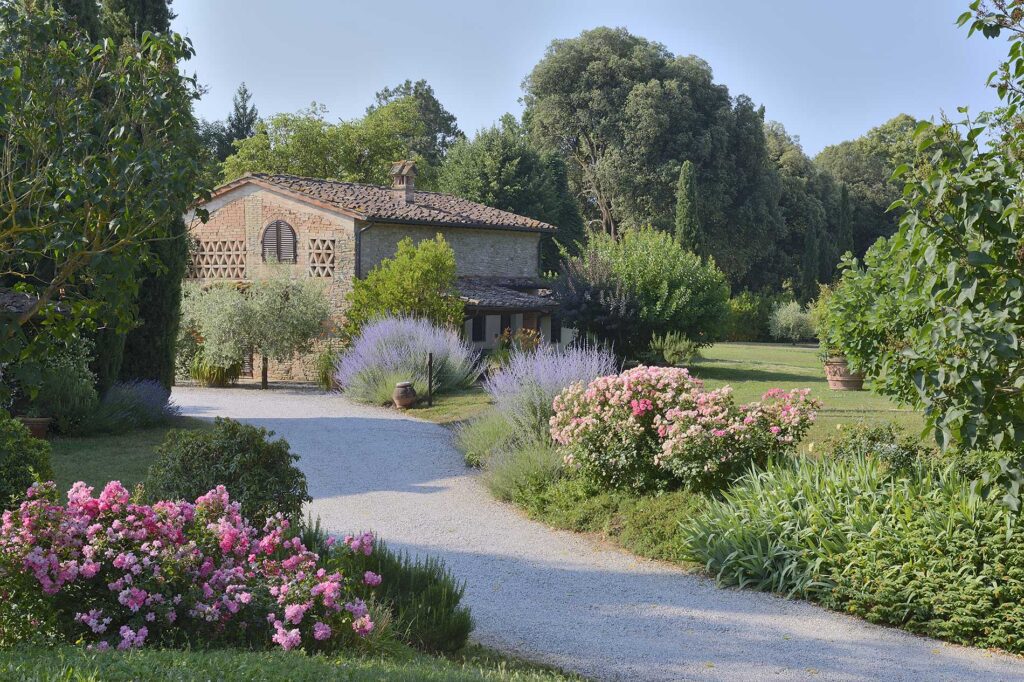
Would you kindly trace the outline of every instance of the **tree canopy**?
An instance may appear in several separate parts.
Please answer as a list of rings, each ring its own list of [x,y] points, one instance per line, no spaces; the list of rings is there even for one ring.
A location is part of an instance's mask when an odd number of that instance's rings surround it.
[[[422,127],[418,130],[409,130],[404,132],[404,141],[411,153],[419,156],[428,164],[433,167],[439,166],[452,145],[464,137],[456,122],[455,116],[446,109],[437,98],[432,87],[423,79],[414,82],[407,80],[394,87],[386,87],[375,94],[375,103],[366,109],[368,115],[391,103],[409,98],[415,101]]]
[[[557,153],[539,151],[531,142],[524,126],[510,114],[505,114],[498,125],[479,131],[472,140],[463,139],[454,144],[446,157],[439,174],[438,189],[476,202],[550,223],[559,228],[556,238],[545,237],[542,246],[542,267],[547,270],[557,269],[560,248],[573,251],[576,243],[585,238],[581,215],[569,187],[565,163]]]

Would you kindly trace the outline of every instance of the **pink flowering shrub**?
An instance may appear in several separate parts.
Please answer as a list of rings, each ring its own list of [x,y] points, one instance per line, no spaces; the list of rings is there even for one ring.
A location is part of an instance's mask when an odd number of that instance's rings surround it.
[[[347,576],[327,570],[318,555],[307,550],[298,537],[289,537],[289,522],[280,515],[270,518],[260,532],[248,523],[222,485],[191,503],[162,501],[151,505],[138,503],[119,482],[110,482],[97,498],[90,487],[79,481],[69,490],[66,503],[59,502],[54,483],[34,484],[17,510],[3,512],[0,532],[0,637],[7,644],[32,633],[11,632],[11,628],[35,628],[45,623],[55,637],[101,649],[128,649],[151,645],[170,646],[224,644],[329,650],[368,636],[376,627],[367,603],[355,596],[369,589],[365,576]],[[373,546],[372,535],[353,539],[346,551],[365,552]]]
[[[555,413],[550,422],[551,439],[562,448],[566,463],[591,478],[609,486],[639,491],[680,485],[694,489],[713,489],[722,487],[752,464],[763,464],[770,457],[792,449],[813,422],[818,404],[804,391],[768,391],[760,404],[736,405],[730,387],[706,392],[701,381],[689,375],[687,369],[639,366],[617,375],[599,377],[585,386],[578,383],[566,389],[553,402]]]

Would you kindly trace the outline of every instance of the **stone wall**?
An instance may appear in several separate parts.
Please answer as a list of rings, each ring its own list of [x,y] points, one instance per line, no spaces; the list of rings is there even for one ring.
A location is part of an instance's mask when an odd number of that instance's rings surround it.
[[[539,233],[533,232],[487,229],[450,228],[395,224],[374,223],[371,228],[362,233],[360,238],[361,250],[361,275],[365,275],[385,258],[394,257],[398,242],[405,237],[410,237],[416,242],[433,238],[440,232],[455,252],[458,276],[477,276],[531,278],[539,277]]]

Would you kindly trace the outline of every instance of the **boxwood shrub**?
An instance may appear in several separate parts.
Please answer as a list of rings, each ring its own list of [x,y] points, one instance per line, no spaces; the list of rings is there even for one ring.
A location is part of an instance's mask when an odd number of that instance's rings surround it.
[[[0,410],[0,509],[8,509],[18,500],[22,498],[37,476],[44,480],[50,480],[54,476],[50,460],[50,447],[47,442],[32,437],[28,429],[5,411]]]
[[[157,452],[157,458],[148,471],[145,487],[149,499],[194,499],[219,485],[224,485],[234,499],[240,503],[243,515],[255,521],[260,521],[279,512],[292,519],[300,519],[303,504],[310,500],[305,475],[294,465],[298,459],[284,439],[270,440],[274,432],[225,418],[217,418],[213,428],[208,430],[171,430]]]

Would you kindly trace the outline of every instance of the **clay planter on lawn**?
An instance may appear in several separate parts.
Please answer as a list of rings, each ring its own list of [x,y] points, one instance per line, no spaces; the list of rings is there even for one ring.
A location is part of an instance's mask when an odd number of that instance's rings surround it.
[[[413,406],[417,400],[417,395],[414,388],[410,382],[401,382],[397,383],[392,396],[395,406],[401,409],[407,409]]]
[[[862,373],[856,373],[851,371],[845,357],[830,357],[825,360],[824,367],[826,376],[830,389],[834,390],[851,391],[858,391],[863,390],[864,376]]]
[[[46,437],[49,426],[52,420],[50,417],[30,417],[20,416],[16,418],[29,429],[32,437],[42,439]]]

